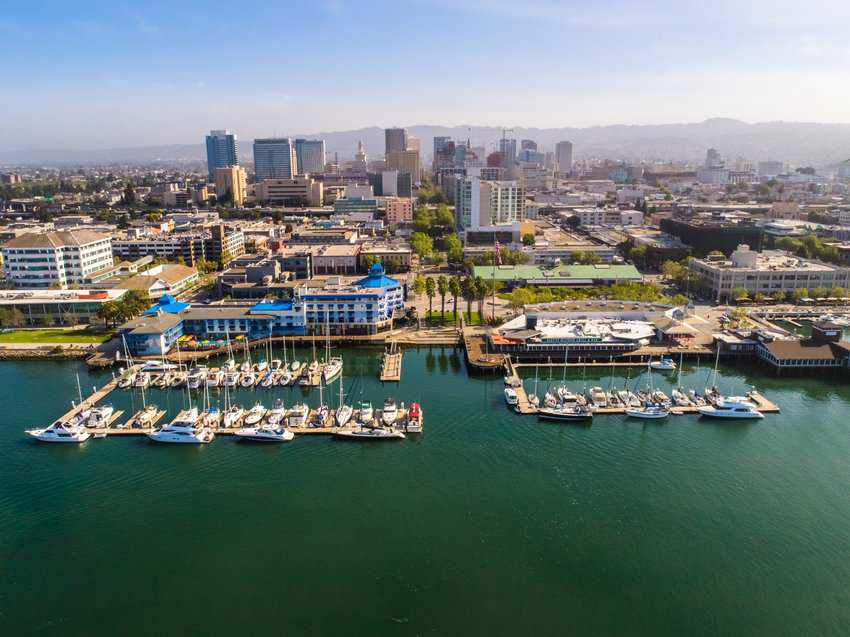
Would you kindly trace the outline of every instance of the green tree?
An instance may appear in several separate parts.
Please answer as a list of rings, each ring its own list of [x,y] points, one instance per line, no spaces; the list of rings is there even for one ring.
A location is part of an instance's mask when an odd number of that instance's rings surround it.
[[[425,291],[425,287],[426,283],[424,277],[420,275],[417,275],[414,280],[413,288],[415,297],[421,296]]]
[[[464,299],[467,303],[467,319],[470,323],[472,319],[471,312],[471,304],[476,296],[476,289],[473,277],[464,277],[461,281],[461,293]]]
[[[445,298],[449,290],[449,286],[447,278],[443,275],[440,275],[437,279],[437,290],[440,295],[441,299],[441,320],[444,320],[445,316]]]
[[[628,255],[631,261],[638,267],[645,267],[646,261],[647,250],[645,246],[634,246],[628,250]]]
[[[815,299],[827,297],[829,293],[825,287],[816,287],[810,291],[810,296]]]
[[[759,292],[754,295],[754,301],[757,303],[761,304],[765,302],[767,298],[765,294]]]
[[[530,304],[535,302],[535,295],[531,290],[522,287],[518,287],[511,291],[509,299],[509,306],[515,310],[519,310]]]
[[[434,277],[427,277],[425,283],[425,293],[429,300],[428,317],[430,321],[432,317],[432,309],[433,299],[436,294],[436,285]]]
[[[453,317],[456,324],[457,322],[457,305],[458,299],[461,295],[462,291],[460,281],[458,277],[451,277],[448,282],[448,286],[449,292],[453,298]]]
[[[447,254],[447,260],[452,263],[460,263],[463,259],[463,247],[460,240],[456,234],[450,234],[444,238],[444,243]]]
[[[732,290],[731,294],[732,298],[736,301],[741,301],[749,299],[749,294],[745,287],[737,287]]]
[[[662,264],[661,269],[662,274],[668,279],[675,280],[682,275],[685,269],[683,265],[673,260],[667,260]]]
[[[484,302],[490,288],[485,280],[479,276],[473,278],[473,282],[475,297],[478,303],[478,313],[481,320],[484,321]]]
[[[416,254],[421,258],[426,258],[433,252],[433,240],[427,235],[421,232],[414,232],[410,239],[411,247]]]
[[[786,294],[780,291],[777,291],[771,295],[772,300],[775,302],[780,303],[784,301]]]
[[[527,233],[522,236],[522,241],[523,245],[528,246],[534,246],[536,242],[534,233]]]

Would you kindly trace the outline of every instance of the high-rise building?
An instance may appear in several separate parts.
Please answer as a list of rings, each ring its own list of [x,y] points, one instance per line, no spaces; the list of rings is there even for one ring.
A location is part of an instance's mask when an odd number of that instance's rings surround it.
[[[409,174],[413,184],[420,182],[421,178],[420,156],[418,151],[414,150],[407,150],[395,151],[389,151],[387,158],[387,170],[396,170],[401,174]]]
[[[402,128],[390,128],[385,130],[385,154],[388,158],[391,152],[398,151],[404,151],[408,149],[408,137],[406,129]]]
[[[555,155],[556,171],[561,174],[567,174],[571,172],[573,159],[573,144],[569,141],[561,141],[556,144]]]
[[[473,176],[458,180],[455,202],[456,210],[456,223],[460,230],[477,232],[483,228],[491,228],[516,224],[523,220],[524,194],[516,181],[489,181]]]
[[[218,201],[222,201],[229,200],[234,207],[242,207],[247,195],[247,175],[245,169],[237,165],[216,169],[215,176],[216,196]]]
[[[257,181],[268,179],[291,179],[299,172],[295,146],[290,138],[267,138],[263,139],[255,139],[253,146],[255,177]]]
[[[297,174],[303,175],[308,174],[323,173],[325,164],[325,140],[320,140],[295,139],[295,148],[297,164]]]
[[[526,150],[537,151],[538,149],[537,143],[533,140],[527,139],[523,139],[521,142],[521,150]]]
[[[440,136],[434,136],[433,167],[435,173],[444,168],[452,168],[455,164],[455,144],[450,137]]]
[[[709,148],[706,153],[706,157],[704,167],[707,168],[714,168],[721,167],[723,163],[720,153],[714,148]]]
[[[514,162],[517,156],[517,146],[516,139],[506,139],[504,138],[500,140],[499,151],[502,155],[503,167],[508,168],[512,168]]]
[[[228,130],[212,130],[206,138],[206,145],[208,168],[208,175],[211,182],[214,178],[216,169],[230,166],[238,164],[238,145],[237,136]]]

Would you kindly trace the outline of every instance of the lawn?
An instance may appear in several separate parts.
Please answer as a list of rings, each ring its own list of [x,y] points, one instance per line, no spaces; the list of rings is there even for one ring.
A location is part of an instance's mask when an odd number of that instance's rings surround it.
[[[430,320],[426,309],[421,316],[422,320],[430,326],[455,326],[454,314],[451,310],[447,310],[442,318],[439,309],[435,309]],[[472,320],[467,320],[467,325],[476,325],[482,323],[479,314],[475,311],[471,312]],[[458,313],[458,322],[460,319],[462,313],[465,320],[468,318],[465,310],[461,312],[459,308]],[[486,316],[489,318],[489,314]]]
[[[47,328],[45,329],[25,329],[0,332],[0,343],[102,343],[109,340],[113,335],[114,331],[92,330],[69,330],[58,328]]]

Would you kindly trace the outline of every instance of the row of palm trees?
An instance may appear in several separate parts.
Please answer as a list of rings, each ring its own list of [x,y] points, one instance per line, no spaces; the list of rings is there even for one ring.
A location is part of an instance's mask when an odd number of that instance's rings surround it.
[[[453,318],[457,323],[457,305],[459,297],[467,301],[467,321],[472,321],[472,302],[477,301],[479,318],[484,321],[484,302],[488,295],[493,294],[493,283],[479,277],[467,276],[449,276],[441,275],[435,278],[419,276],[414,280],[414,294],[418,296],[425,294],[429,300],[428,317],[430,321],[433,311],[433,301],[436,296],[440,295],[441,307],[441,316],[444,320],[446,298],[450,296],[453,300]]]

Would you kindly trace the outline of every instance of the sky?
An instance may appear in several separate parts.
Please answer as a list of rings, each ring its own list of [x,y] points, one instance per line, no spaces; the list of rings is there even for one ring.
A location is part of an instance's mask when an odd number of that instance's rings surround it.
[[[474,0],[311,0],[307,2],[202,2],[34,0],[8,3],[0,15],[0,58],[5,62],[0,103],[0,149],[80,149],[199,143],[211,128],[229,128],[245,139],[264,136],[418,124],[547,127],[693,122],[712,117],[730,117],[748,121],[850,122],[850,2],[811,0],[679,2],[606,2]]]

